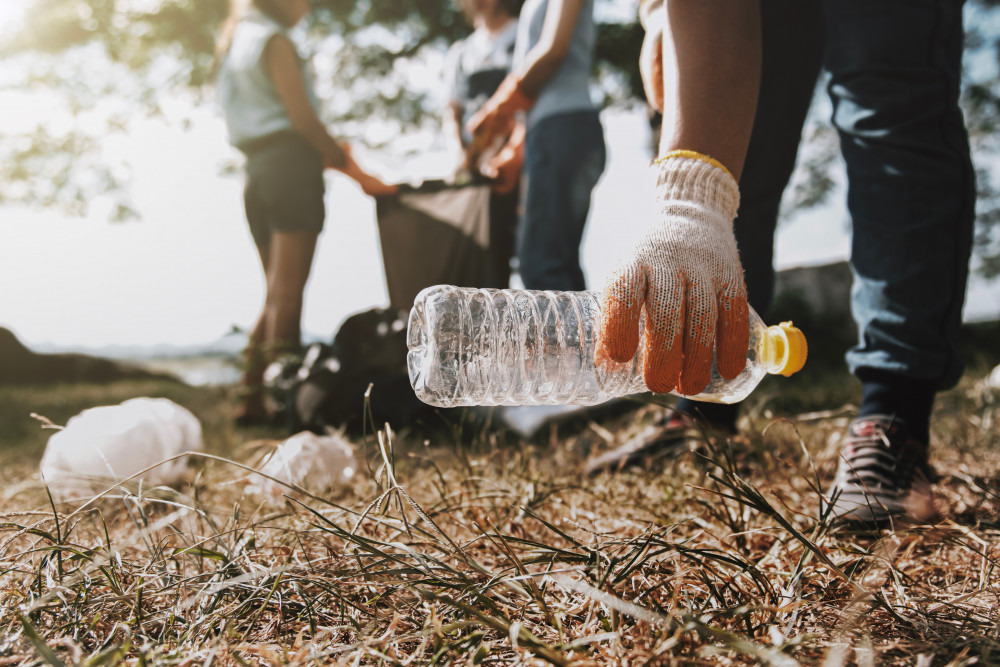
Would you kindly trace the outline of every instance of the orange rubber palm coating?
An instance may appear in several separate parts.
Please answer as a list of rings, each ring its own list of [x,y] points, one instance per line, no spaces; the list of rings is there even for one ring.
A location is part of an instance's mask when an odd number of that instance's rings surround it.
[[[711,163],[685,157],[670,160],[662,165],[659,183],[663,216],[636,248],[633,258],[612,274],[604,291],[596,361],[629,362],[638,350],[640,314],[645,307],[643,374],[647,387],[655,393],[677,392],[687,396],[702,392],[710,380],[714,353],[717,371],[724,379],[733,379],[745,368],[749,337],[749,319],[745,287],[731,226],[738,204],[738,192],[731,176]]]

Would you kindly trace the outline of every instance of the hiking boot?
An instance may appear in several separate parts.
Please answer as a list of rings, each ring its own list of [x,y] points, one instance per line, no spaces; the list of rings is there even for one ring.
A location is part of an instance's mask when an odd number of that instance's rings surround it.
[[[834,505],[832,512],[833,517],[846,522],[881,526],[898,521],[927,522],[937,515],[930,485],[933,473],[928,463],[927,445],[910,437],[905,423],[886,415],[869,415],[854,420],[849,426],[841,448],[838,470],[830,493],[830,500]]]

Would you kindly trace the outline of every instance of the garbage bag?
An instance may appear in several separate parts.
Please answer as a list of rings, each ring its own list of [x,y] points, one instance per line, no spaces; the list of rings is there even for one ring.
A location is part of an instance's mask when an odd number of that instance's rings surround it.
[[[165,398],[140,397],[128,400],[118,405],[90,408],[71,418],[63,429],[49,437],[40,466],[41,475],[55,495],[64,498],[75,493],[88,493],[113,482],[132,478],[135,483],[142,482],[145,486],[176,485],[182,480],[187,464],[187,456],[166,460],[188,452],[199,451],[203,448],[201,425],[197,418],[185,408]]]
[[[296,375],[299,380],[291,392],[290,421],[293,431],[310,430],[321,435],[331,428],[346,428],[351,432],[358,432],[364,429],[363,418],[366,391],[371,383],[370,406],[376,427],[387,421],[395,428],[403,428],[430,414],[434,410],[417,399],[410,385],[406,365],[406,337],[407,311],[377,308],[353,315],[343,323],[330,345],[316,344],[310,347]]]
[[[415,189],[402,188],[397,196],[378,198],[376,210],[387,289],[391,306],[409,311],[416,296],[423,288],[438,284],[466,286],[504,288],[508,286],[517,217],[517,194],[495,195],[486,184],[435,187],[435,182],[426,182]]]

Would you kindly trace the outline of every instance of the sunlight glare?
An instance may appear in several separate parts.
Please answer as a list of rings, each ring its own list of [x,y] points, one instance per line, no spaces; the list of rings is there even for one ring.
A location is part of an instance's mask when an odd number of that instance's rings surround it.
[[[0,31],[5,33],[12,29],[19,23],[23,16],[25,7],[22,3],[16,0],[12,2],[8,0],[4,0],[0,2]]]

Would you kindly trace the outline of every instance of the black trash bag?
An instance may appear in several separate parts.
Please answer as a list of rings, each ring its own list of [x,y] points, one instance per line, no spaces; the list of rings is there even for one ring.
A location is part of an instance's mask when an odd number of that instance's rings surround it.
[[[371,383],[370,405],[376,428],[387,422],[397,429],[411,425],[434,410],[417,399],[409,382],[406,363],[406,339],[407,311],[390,309],[374,309],[353,315],[342,324],[331,345],[315,344],[309,348],[298,371],[291,404],[290,424],[294,431],[307,430],[322,434],[327,427],[337,428],[344,427],[351,432],[360,432],[363,428],[365,393]]]

